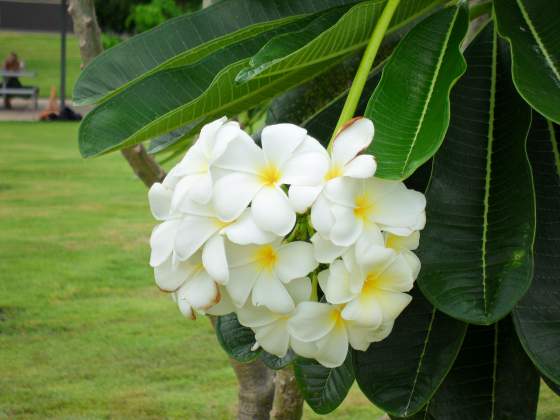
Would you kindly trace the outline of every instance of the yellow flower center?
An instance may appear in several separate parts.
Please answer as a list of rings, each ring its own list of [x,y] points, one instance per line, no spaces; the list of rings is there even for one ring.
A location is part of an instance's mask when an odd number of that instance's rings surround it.
[[[362,296],[365,296],[373,294],[377,291],[379,287],[378,283],[380,278],[380,274],[373,272],[371,272],[367,274],[361,293]]]
[[[369,219],[369,217],[373,210],[373,204],[367,195],[363,194],[355,198],[354,215],[358,218],[365,222]]]
[[[256,253],[256,259],[257,263],[262,269],[271,270],[275,267],[278,257],[276,252],[274,248],[270,245],[266,245],[259,248]]]
[[[337,165],[333,165],[327,172],[324,177],[325,181],[328,181],[341,176],[343,175],[343,169],[341,166]]]
[[[281,176],[281,172],[274,164],[269,164],[263,168],[259,172],[259,177],[265,186],[273,186],[277,184],[280,180]]]
[[[341,314],[341,308],[336,308],[331,311],[330,316],[333,321],[334,321],[334,328],[344,328],[345,326],[344,321]]]

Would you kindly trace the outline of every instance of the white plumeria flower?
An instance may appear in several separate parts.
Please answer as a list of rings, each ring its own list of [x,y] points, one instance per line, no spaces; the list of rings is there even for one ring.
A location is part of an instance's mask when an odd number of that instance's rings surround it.
[[[329,168],[320,184],[316,186],[304,186],[294,185],[289,188],[289,197],[296,211],[303,214],[315,201],[327,183],[336,178],[342,177],[361,178],[368,178],[373,176],[376,170],[376,163],[373,155],[359,154],[369,146],[372,141],[374,134],[374,127],[372,121],[366,118],[361,117],[357,117],[348,122],[340,131],[333,141],[332,152],[329,154],[322,146],[318,151],[325,154],[330,163]]]
[[[220,295],[218,285],[205,269],[202,263],[202,254],[199,252],[187,261],[175,263],[170,258],[163,264],[155,268],[156,283],[161,290],[175,293],[173,295],[181,312],[188,318],[195,319],[196,317],[195,311],[202,311],[210,308],[217,304],[220,300]]]
[[[295,211],[281,186],[285,184],[309,186],[319,185],[328,168],[328,160],[323,153],[316,151],[321,147],[316,140],[306,135],[306,130],[291,124],[280,124],[265,127],[262,132],[262,150],[250,139],[241,137],[231,142],[223,156],[214,165],[216,173],[223,175],[215,184],[214,201],[219,217],[223,220],[230,221],[236,219],[250,203],[253,216],[256,223],[263,230],[284,236],[293,229],[296,219]]]
[[[385,323],[394,321],[411,300],[411,296],[405,293],[412,289],[415,277],[408,263],[404,257],[395,253],[392,249],[381,247],[373,247],[362,255],[354,256],[353,252],[345,255],[343,260],[336,260],[331,264],[329,269],[319,273],[319,283],[328,302],[335,304],[345,304],[340,315],[345,319],[366,327],[377,328]]]
[[[368,328],[361,326],[355,322],[347,320],[342,317],[343,306],[316,302],[303,302],[298,305],[294,314],[288,322],[288,328],[291,336],[300,341],[314,345],[314,351],[304,357],[312,357],[324,366],[331,368],[337,367],[343,364],[348,352],[348,344],[358,350],[365,351],[371,342],[381,341],[388,336],[393,326],[392,321],[377,328]]]
[[[204,126],[201,130],[199,138],[187,152],[181,162],[176,165],[171,174],[173,180],[175,192],[173,203],[174,207],[180,203],[185,196],[199,203],[205,204],[211,200],[213,185],[213,178],[210,170],[215,161],[222,156],[230,142],[239,137],[251,138],[240,128],[238,123],[234,121],[228,121],[225,116]]]
[[[407,189],[402,182],[385,180],[373,177],[366,179],[336,178],[327,184],[324,191],[314,204],[312,209],[311,216],[313,226],[323,237],[329,239],[337,246],[351,246],[367,230],[371,230],[371,235],[377,235],[376,231],[381,230],[404,236],[411,234],[414,230],[421,230],[425,224],[425,196],[419,192]]]
[[[407,236],[400,236],[392,234],[388,232],[384,233],[385,242],[385,246],[394,250],[403,256],[411,268],[414,279],[418,276],[421,267],[421,263],[419,259],[413,251],[417,249],[419,245],[420,234],[418,230]]]
[[[287,353],[290,346],[298,354],[302,355],[307,354],[313,354],[314,346],[310,344],[302,342],[290,336],[288,330],[288,323],[291,313],[285,314],[273,312],[264,306],[255,306],[248,302],[241,308],[237,310],[237,314],[240,324],[251,328],[255,333],[255,338],[258,345],[266,351],[279,357],[284,357]],[[293,300],[297,304],[310,299],[312,288],[310,278],[300,278],[293,280],[286,285],[286,289]]]
[[[313,249],[310,243],[299,241],[283,244],[278,240],[270,244],[241,246],[227,242],[227,259],[229,263],[229,280],[226,287],[233,301],[238,308],[243,307],[251,294],[251,301],[254,306],[266,306],[270,311],[286,314],[294,309],[294,301],[286,289],[286,284],[295,279],[306,276],[316,268],[318,264],[313,255]]]
[[[256,226],[248,209],[234,222],[224,222],[218,218],[212,203],[200,204],[185,197],[178,208],[180,212],[178,216],[165,221],[154,229],[150,241],[152,249],[150,264],[156,268],[171,256],[173,260],[186,261],[196,252],[202,248],[202,260],[206,269],[216,281],[224,284],[228,281],[229,275],[224,245],[223,235],[227,236],[230,240],[241,244],[252,243],[267,243],[275,239],[275,235],[263,231]]]

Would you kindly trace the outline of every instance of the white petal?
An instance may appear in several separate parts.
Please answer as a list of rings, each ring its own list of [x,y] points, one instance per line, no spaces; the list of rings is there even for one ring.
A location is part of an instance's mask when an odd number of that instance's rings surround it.
[[[266,232],[257,226],[252,215],[251,209],[249,208],[245,210],[237,221],[223,229],[223,233],[227,236],[229,240],[237,244],[243,245],[252,244],[265,244],[274,241],[277,237],[276,235],[270,232]]]
[[[356,217],[354,213],[354,210],[346,207],[338,206],[333,206],[332,211],[335,218],[335,222],[330,232],[329,237],[335,245],[347,247],[355,243],[360,236],[363,230],[363,224],[362,220]]]
[[[318,261],[315,259],[313,251],[313,246],[309,243],[301,241],[296,241],[282,245],[277,251],[277,258],[276,273],[281,281],[285,283],[296,278],[304,277],[314,270],[318,265]]]
[[[395,319],[405,308],[409,304],[412,299],[410,295],[404,293],[380,291],[377,294],[377,299],[378,303],[381,308],[383,315],[383,321],[391,321]]]
[[[330,180],[325,186],[324,191],[325,196],[332,202],[341,206],[352,208],[354,208],[356,204],[356,197],[364,193],[364,180],[343,177],[339,177]]]
[[[349,342],[352,348],[362,351],[366,351],[370,344],[369,336],[372,334],[369,332],[373,330],[370,328],[364,327],[351,321],[347,321],[346,324],[347,331]]]
[[[255,328],[255,338],[262,348],[266,351],[279,357],[285,357],[289,347],[290,337],[286,327],[287,321],[282,319],[265,326]]]
[[[290,336],[290,345],[293,351],[298,355],[307,358],[314,358],[317,351],[317,347],[315,343],[311,342],[304,342],[299,340],[292,336]]]
[[[391,262],[383,268],[375,282],[376,288],[393,292],[405,292],[412,289],[414,280],[413,274],[407,260],[401,254],[391,259]]]
[[[344,253],[347,248],[336,245],[329,240],[323,238],[319,233],[315,233],[311,239],[314,249],[314,255],[317,260],[321,263],[329,264]]]
[[[278,320],[279,315],[271,311],[265,306],[254,306],[251,302],[247,302],[243,307],[238,309],[237,312],[238,319],[240,324],[247,327],[254,328],[263,326],[268,325]]]
[[[229,274],[228,263],[225,251],[224,240],[222,236],[218,234],[216,234],[207,241],[203,248],[202,259],[204,267],[211,277],[217,282],[223,285],[227,283],[229,278]]]
[[[301,154],[295,154],[289,159],[285,163],[281,169],[282,177],[280,181],[281,184],[297,185],[304,186],[315,186],[321,184],[329,167],[330,163],[328,158],[326,155],[319,153],[303,153]]]
[[[180,220],[177,219],[164,222],[158,225],[153,229],[150,241],[151,250],[150,265],[154,267],[161,265],[169,256],[173,250],[175,238],[177,234],[180,223]]]
[[[238,245],[232,242],[226,241],[226,254],[230,269],[240,267],[248,264],[253,263],[258,260],[258,253],[262,246],[256,245]]]
[[[296,219],[296,215],[289,201],[283,191],[275,187],[265,187],[260,190],[254,198],[251,207],[252,214],[256,224],[262,229],[280,236],[285,236],[293,229]]]
[[[154,217],[158,220],[164,220],[169,217],[170,213],[171,204],[171,200],[173,195],[173,191],[167,188],[160,183],[154,183],[150,189],[148,195],[150,207],[152,213]]]
[[[344,165],[356,156],[360,152],[368,147],[372,140],[374,135],[374,127],[372,121],[366,118],[356,118],[343,128],[337,135],[334,140],[333,147],[333,162]]]
[[[403,249],[402,254],[401,254],[406,261],[410,268],[412,273],[412,278],[415,279],[417,278],[421,268],[421,263],[418,257],[412,251],[404,250]]]
[[[188,301],[185,295],[181,295],[176,297],[177,304],[180,311],[184,316],[192,320],[196,320],[196,315],[192,307]]]
[[[311,221],[313,226],[317,232],[326,237],[328,237],[331,229],[334,224],[335,220],[328,201],[322,194],[320,194],[313,205],[311,211]]]
[[[174,249],[177,256],[180,260],[186,260],[191,256],[213,235],[219,230],[219,227],[214,220],[208,218],[195,216],[187,216],[182,219],[175,239]]]
[[[309,301],[312,291],[312,285],[310,280],[308,277],[298,278],[291,281],[284,286],[294,301],[295,304],[305,301]]]
[[[372,177],[375,173],[377,167],[375,159],[372,155],[359,155],[345,165],[343,175],[352,178],[367,178]]]
[[[213,163],[214,167],[224,170],[248,173],[253,174],[257,174],[260,169],[266,165],[266,161],[263,152],[246,133],[240,130],[239,135],[229,143],[225,151],[220,158]]]
[[[213,184],[212,177],[209,171],[196,175],[192,175],[193,180],[191,188],[188,190],[187,195],[193,200],[199,203],[204,204],[208,203],[212,196],[212,190]]]
[[[363,269],[366,272],[374,272],[379,273],[383,272],[388,265],[393,261],[397,254],[392,249],[372,243],[366,249],[365,247],[361,248],[356,247],[355,255],[356,261]]]
[[[194,174],[206,171],[208,168],[208,162],[203,149],[200,145],[195,144],[188,150],[186,154],[182,160],[176,167],[175,176],[180,176],[180,177]]]
[[[195,264],[191,264],[191,259],[183,262],[175,263],[173,262],[173,258],[170,256],[164,263],[154,268],[154,271],[156,283],[159,289],[163,291],[170,292],[176,291],[187,279],[193,272],[196,269]]]
[[[329,270],[325,270],[319,273],[319,283],[323,291],[328,302],[334,304],[340,304],[348,302],[354,298],[356,294],[352,292],[351,287],[352,273],[348,272],[344,264],[341,260],[337,260],[332,263]]]
[[[210,155],[215,145],[216,139],[217,134],[222,126],[227,122],[227,118],[224,116],[207,124],[202,127],[199,137],[194,145],[197,145],[204,151],[206,155]]]
[[[346,358],[348,351],[348,338],[344,324],[340,323],[326,336],[317,341],[317,351],[315,355],[316,360],[324,366],[330,368],[334,368],[342,365]]]
[[[316,186],[305,186],[291,185],[288,193],[289,199],[292,205],[296,212],[301,213],[305,213],[309,207],[311,207],[318,196],[321,192],[323,188],[323,184]]]
[[[225,287],[222,286],[218,288],[220,298],[219,302],[206,310],[205,311],[206,314],[217,316],[222,316],[234,312],[236,308],[231,299]]]
[[[361,325],[373,328],[377,328],[384,321],[382,309],[377,299],[369,295],[361,296],[353,300],[346,305],[342,311],[342,316],[345,320],[354,321]]]
[[[216,181],[214,188],[214,195],[213,200],[216,212],[222,220],[231,221],[240,216],[242,212],[246,209],[248,205],[262,187],[262,185],[257,176],[243,173],[233,173],[223,177]]]
[[[234,304],[238,307],[242,307],[246,302],[256,282],[259,273],[253,264],[248,264],[235,268],[230,268],[229,279],[226,288]]]
[[[206,309],[216,304],[220,298],[217,284],[215,283],[205,271],[201,270],[180,288],[178,292],[178,297],[184,296],[191,306],[196,309]]]
[[[264,305],[273,312],[282,313],[290,313],[294,308],[294,304],[293,300],[280,280],[270,273],[264,270],[259,277],[258,277],[252,292],[252,301],[255,306]]]
[[[377,225],[371,225],[367,224],[369,225],[364,226],[362,233],[356,242],[355,249],[355,253],[357,261],[361,263],[363,261],[363,257],[370,254],[370,250],[373,249],[385,248],[385,242],[382,234],[380,230]]]
[[[302,302],[298,304],[294,313],[289,322],[288,327],[290,334],[297,339],[306,342],[315,341],[323,337],[331,331],[335,324],[336,320],[332,315],[334,309],[333,306],[328,304],[308,301],[309,302]]]
[[[367,336],[368,341],[373,342],[378,342],[384,340],[391,332],[394,325],[394,321],[384,321],[381,326],[376,329],[368,331]]]
[[[232,141],[241,135],[242,131],[239,126],[239,123],[234,121],[229,121],[219,128],[214,138],[214,141],[211,150],[209,150],[212,161],[222,156],[230,142]]]
[[[262,132],[261,139],[264,153],[268,161],[275,164],[280,167],[288,160],[294,151],[306,138],[306,130],[293,124],[278,124],[265,127]]]
[[[419,231],[415,231],[409,235],[405,236],[400,236],[389,233],[385,233],[385,246],[393,249],[398,252],[405,250],[414,250],[418,248],[419,244],[420,235]]]

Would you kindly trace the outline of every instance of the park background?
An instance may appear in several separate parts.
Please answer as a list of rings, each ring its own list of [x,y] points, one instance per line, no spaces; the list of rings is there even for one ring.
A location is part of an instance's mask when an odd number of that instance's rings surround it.
[[[14,121],[31,109],[31,101],[20,101],[13,111],[0,111],[0,418],[159,418],[226,419],[235,417],[237,393],[236,379],[225,354],[219,346],[210,323],[204,318],[191,322],[183,318],[168,296],[156,289],[149,264],[149,236],[154,223],[148,207],[146,188],[134,175],[125,160],[118,153],[87,161],[81,158],[77,146],[78,122],[56,122]],[[23,81],[40,88],[41,98],[48,96],[51,86],[60,86],[60,35],[55,32],[17,31],[6,29],[0,18],[0,58],[14,50],[25,61],[26,69],[36,72],[36,78]],[[200,1],[171,2],[177,9],[169,9],[169,0],[129,1],[100,1],[97,8],[106,48],[175,14],[200,8]],[[355,387],[336,413],[319,417],[306,406],[303,418],[370,419],[383,416]],[[77,41],[70,33],[67,40],[67,92],[71,90],[79,74],[81,61]],[[547,420],[560,419],[558,398],[542,383],[538,419]],[[160,8],[161,13],[147,23],[145,16],[132,21],[136,3]],[[147,8],[147,16],[154,16],[154,9]]]

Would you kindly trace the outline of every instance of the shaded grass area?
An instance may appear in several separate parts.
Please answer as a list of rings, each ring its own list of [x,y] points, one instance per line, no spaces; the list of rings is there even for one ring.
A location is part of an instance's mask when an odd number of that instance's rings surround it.
[[[145,187],[133,177],[131,171],[118,153],[87,161],[80,159],[76,143],[77,125],[72,123],[0,123],[0,418],[156,418],[229,419],[235,416],[237,387],[235,378],[208,322],[202,316],[196,323],[185,320],[167,296],[156,289],[148,262],[150,232],[154,224],[149,212]],[[326,418],[339,419],[376,419],[382,414],[354,389],[341,408]],[[321,418],[306,408],[305,419]]]
[[[58,95],[60,95],[60,35],[53,33],[35,33],[0,31],[0,58],[2,65],[7,55],[12,51],[16,52],[21,60],[25,62],[25,70],[36,72],[35,78],[24,78],[20,80],[23,85],[38,86],[40,90],[40,97],[49,97],[51,86],[56,86]],[[66,86],[67,98],[71,98],[72,90],[80,71],[81,62],[78,41],[73,35],[68,34],[67,38],[66,79]]]

